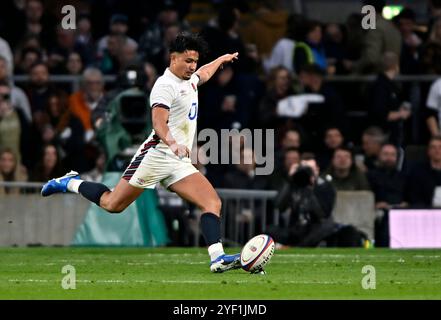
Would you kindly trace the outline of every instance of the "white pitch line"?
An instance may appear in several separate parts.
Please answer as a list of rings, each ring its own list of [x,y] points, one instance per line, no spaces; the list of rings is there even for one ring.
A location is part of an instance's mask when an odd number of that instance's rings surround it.
[[[76,282],[81,283],[112,283],[121,284],[142,283],[146,283],[153,284],[151,283],[180,284],[219,284],[220,280],[163,280],[159,281],[149,280],[116,280],[112,279],[96,280],[89,280],[84,279],[80,280],[76,280]],[[278,281],[274,284],[294,284],[317,285],[339,285],[344,284],[346,285],[355,283],[352,281],[346,280],[324,281],[312,281],[290,280],[286,280],[282,281]],[[40,283],[59,282],[59,280],[37,279],[9,279],[8,282],[25,282]],[[422,284],[418,281],[411,282],[401,281],[397,281],[392,284],[397,285],[409,285]],[[246,284],[253,283],[248,280],[237,280],[233,281],[229,281],[225,284]],[[441,280],[432,280],[429,284],[437,284],[441,283]],[[269,285],[266,282],[265,285]]]

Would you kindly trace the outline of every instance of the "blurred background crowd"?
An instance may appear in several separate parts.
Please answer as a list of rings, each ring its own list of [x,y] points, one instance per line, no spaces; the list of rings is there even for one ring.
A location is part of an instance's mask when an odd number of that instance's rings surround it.
[[[418,1],[427,10],[422,14],[409,6],[401,6],[395,15],[385,18],[382,14],[387,1],[351,1],[357,5],[370,4],[376,8],[376,29],[362,29],[362,11],[356,11],[335,21],[320,21],[307,12],[300,12],[302,1],[257,0],[253,1],[167,1],[150,1],[78,0],[66,1],[44,0],[5,0],[0,6],[0,181],[42,181],[63,175],[69,169],[77,170],[87,179],[98,181],[109,164],[109,155],[97,137],[94,110],[118,89],[119,83],[106,77],[119,75],[135,64],[144,74],[143,90],[147,93],[168,65],[168,44],[182,31],[198,32],[208,42],[209,50],[200,60],[200,66],[225,53],[239,52],[239,61],[225,67],[200,89],[198,127],[216,129],[273,128],[276,135],[276,167],[271,176],[254,176],[255,164],[219,165],[196,165],[216,187],[226,188],[278,190],[290,177],[301,159],[315,159],[320,176],[326,177],[336,190],[371,190],[374,194],[377,209],[414,207],[431,208],[441,204],[437,187],[441,186],[441,138],[440,134],[441,90],[441,52],[441,0]],[[76,7],[76,30],[66,30],[61,27],[61,7],[67,3]],[[74,87],[67,81],[56,80],[65,75],[79,77],[81,85]],[[253,157],[253,150],[243,147],[240,158]],[[1,193],[14,193],[14,188],[0,188]]]

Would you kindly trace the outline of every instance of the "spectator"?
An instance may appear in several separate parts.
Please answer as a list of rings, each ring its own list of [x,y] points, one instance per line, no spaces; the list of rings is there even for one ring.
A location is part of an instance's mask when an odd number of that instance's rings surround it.
[[[120,63],[121,49],[125,46],[126,42],[126,38],[124,36],[116,34],[111,34],[107,36],[107,47],[104,51],[103,55],[99,57],[99,67],[101,71],[105,74],[118,74],[120,70]]]
[[[178,25],[181,31],[189,31],[189,27],[184,20],[183,22],[179,15],[178,4],[173,1],[164,1],[159,9],[159,11],[156,19],[149,24],[141,36],[139,42],[139,52],[141,53],[143,61],[149,61],[156,55],[164,49],[164,33],[167,27],[173,25]],[[159,68],[157,72],[160,72]]]
[[[84,141],[87,143],[91,142],[94,136],[94,132],[93,125],[91,121],[91,114],[104,94],[104,82],[102,72],[95,68],[87,68],[83,73],[81,83],[81,89],[73,94],[69,97],[69,108],[73,115],[74,115],[80,119],[85,131]]]
[[[347,191],[368,190],[370,189],[368,181],[366,176],[354,163],[352,150],[344,147],[340,147],[335,150],[331,163],[331,166],[324,173],[332,177],[332,183],[336,190],[341,191]]]
[[[57,146],[57,147],[64,155],[62,160],[64,167],[80,172],[83,172],[86,168],[84,149],[84,129],[82,123],[76,116],[72,114],[68,108],[67,98],[64,92],[58,92],[53,94],[49,97],[46,111],[48,117],[48,121],[43,132],[43,143],[47,144],[51,143]]]
[[[169,64],[168,62],[169,58],[169,46],[176,37],[180,31],[180,25],[177,23],[166,26],[164,29],[163,45],[158,53],[150,55],[151,56],[148,61],[152,63],[157,71],[161,73],[164,71]]]
[[[28,179],[26,168],[21,165],[18,161],[14,153],[11,149],[7,149],[0,150],[0,182],[26,182]],[[21,191],[19,188],[7,187],[0,187],[0,194],[17,194]]]
[[[130,42],[126,41],[120,49],[119,51],[118,58],[118,67],[119,65],[118,73],[123,72],[121,71],[125,70],[132,65],[135,65],[139,63],[139,58],[137,53],[138,45]]]
[[[38,37],[45,48],[51,47],[54,43],[55,36],[53,30],[55,30],[56,21],[55,21],[54,17],[47,13],[49,11],[45,9],[42,0],[27,0],[25,7],[25,16],[26,20],[25,22],[26,28],[24,36],[34,35]]]
[[[293,14],[288,17],[287,24],[287,32],[285,36],[278,41],[272,49],[271,54],[268,59],[263,61],[263,65],[266,73],[268,73],[272,69],[279,66],[283,66],[291,72],[294,73],[294,67],[293,62],[294,52],[296,41],[300,38],[299,34],[299,30],[301,26],[304,22],[304,17],[301,15]]]
[[[278,118],[277,111],[277,103],[282,99],[290,95],[294,94],[292,76],[288,69],[280,66],[271,70],[267,78],[267,85],[266,92],[261,101],[258,119],[260,127],[267,128],[275,128],[280,127],[284,122],[283,120]]]
[[[284,133],[280,142],[280,147],[283,151],[289,148],[293,148],[300,149],[302,145],[302,137],[300,132],[296,129],[289,129],[284,132]]]
[[[12,77],[8,76],[6,61],[4,57],[0,56],[0,82],[7,82],[10,84],[11,94],[11,103],[14,108],[19,112],[20,112],[29,125],[32,121],[32,117],[31,108],[27,97],[24,92],[21,88],[14,85],[12,81]]]
[[[108,49],[109,43],[109,35],[117,35],[121,37],[124,41],[129,43],[133,46],[137,46],[137,42],[133,39],[127,36],[127,33],[129,29],[128,20],[128,16],[121,14],[113,14],[110,20],[109,33],[110,34],[103,37],[98,41],[97,48],[97,52],[99,57],[103,56],[104,52]]]
[[[295,149],[301,151],[302,149],[302,135],[298,129],[294,128],[287,128],[289,129],[279,130],[277,138],[277,143],[275,153],[275,167],[283,167],[285,152],[290,149]]]
[[[343,128],[345,121],[345,111],[342,100],[333,87],[324,81],[324,72],[320,69],[318,65],[304,65],[299,71],[299,81],[303,88],[303,93],[320,95],[324,101],[316,103],[309,102],[304,113],[298,118],[297,122],[302,129],[306,136],[308,146],[310,150],[316,151],[321,142],[326,127],[333,126]]]
[[[368,99],[369,103],[368,111],[369,121],[371,125],[378,126],[388,135],[391,142],[399,146],[403,145],[405,140],[404,131],[405,122],[411,115],[411,106],[409,102],[405,101],[401,91],[394,81],[393,81],[399,73],[399,57],[395,54],[391,52],[384,53],[383,68],[383,72],[377,76],[377,78],[373,85]]]
[[[46,60],[46,49],[42,45],[40,39],[35,35],[28,35],[21,41],[14,51],[14,62],[15,66],[14,69],[14,73],[27,73],[17,68],[17,67],[21,60],[23,60],[24,52],[29,49],[34,50],[38,57],[35,61]]]
[[[256,175],[255,172],[256,165],[254,152],[246,147],[240,150],[240,161],[238,164],[234,164],[231,170],[230,170],[225,174],[224,183],[224,187],[226,188],[243,189],[247,190],[254,189],[261,190],[265,188],[266,182],[266,176]]]
[[[384,144],[381,149],[378,159],[378,167],[369,171],[367,176],[371,187],[375,197],[375,207],[380,214],[377,217],[375,225],[375,245],[381,247],[389,247],[388,222],[388,211],[393,208],[404,208],[408,206],[405,200],[405,175],[397,169],[398,165],[398,149],[392,144]]]
[[[82,174],[81,175],[81,179],[88,181],[95,182],[101,182],[103,177],[104,172],[105,174],[106,155],[104,151],[100,150],[95,162],[95,167],[91,170]]]
[[[50,84],[49,79],[49,71],[47,65],[42,62],[38,62],[31,66],[30,73],[30,82],[27,88],[26,92],[30,103],[34,121],[39,125],[39,114],[44,111],[49,95],[54,91],[54,87]]]
[[[214,82],[208,83],[204,90],[201,101],[204,106],[210,106],[208,111],[201,111],[201,121],[204,126],[212,128],[216,130],[227,129],[240,129],[247,126],[249,116],[243,102],[243,98],[240,94],[240,82],[237,82],[236,73],[232,67],[228,66],[216,74]]]
[[[441,127],[439,122],[441,119],[440,115],[441,111],[441,78],[434,81],[431,86],[428,95],[426,103],[426,121],[427,127],[432,137],[440,135],[440,127]]]
[[[336,232],[336,226],[332,221],[332,211],[334,207],[336,198],[336,191],[330,182],[320,176],[320,171],[314,158],[312,155],[304,155],[300,165],[293,165],[289,173],[290,181],[283,184],[275,201],[276,206],[282,214],[280,226],[269,226],[267,232],[274,238],[277,243],[284,245],[291,245],[305,247],[312,247],[317,246],[328,237]],[[287,211],[288,208],[292,210]]]
[[[38,162],[35,166],[32,172],[30,181],[40,182],[44,182],[57,177],[61,176],[65,173],[65,169],[62,167],[58,151],[55,145],[50,144],[46,145],[42,148],[42,153]]]
[[[319,166],[324,172],[329,166],[335,150],[338,148],[343,146],[344,142],[344,137],[340,129],[336,127],[330,127],[326,129],[324,136],[323,148],[320,151],[317,157]]]
[[[32,66],[43,60],[43,56],[42,52],[38,49],[37,48],[27,47],[22,50],[19,56],[17,61],[15,73],[18,74],[29,74],[31,70]]]
[[[430,74],[441,74],[441,18],[438,18],[433,25],[427,41],[423,46],[421,50],[421,68],[423,73]]]
[[[4,39],[0,37],[0,57],[1,55],[4,59],[6,63],[8,77],[9,75],[10,77],[13,73],[13,56],[12,51],[8,43]]]
[[[269,56],[276,42],[286,34],[288,14],[283,10],[280,9],[281,5],[281,0],[262,0],[259,7],[251,18],[249,23],[241,29],[241,34],[245,43],[250,43],[256,45],[257,51],[261,56],[265,58]]]
[[[375,8],[376,16],[376,28],[368,30],[365,35],[360,59],[352,63],[346,60],[345,67],[350,70],[357,73],[362,73],[369,74],[381,72],[382,60],[384,53],[393,52],[396,56],[400,57],[401,49],[401,35],[395,26],[389,21],[383,18],[382,13],[386,0],[363,0],[364,5],[371,5]]]
[[[411,207],[416,208],[426,208],[439,207],[441,194],[439,187],[441,186],[441,136],[435,136],[430,139],[428,146],[428,155],[429,161],[415,165],[410,171],[406,183],[407,188],[406,197]]]
[[[255,156],[253,150],[246,147],[240,150],[239,163],[232,165],[230,170],[227,171],[224,177],[224,188],[248,190],[263,190],[267,184],[267,176],[256,175],[256,170]],[[243,234],[247,234],[245,230],[246,224],[253,220],[255,221],[254,226],[259,226],[262,218],[260,214],[262,211],[261,204],[255,204],[254,209],[250,201],[242,205],[240,211],[236,211],[236,215],[226,219],[233,219],[237,222],[243,222],[243,228],[240,233],[240,241],[245,241]],[[229,212],[234,212],[235,208],[233,202],[227,204],[226,210]],[[260,232],[263,230],[255,229],[251,232]],[[248,227],[251,228],[252,224],[249,224]]]
[[[294,68],[297,73],[306,65],[315,64],[321,69],[323,73],[327,73],[328,67],[326,56],[324,48],[322,41],[322,28],[321,24],[317,21],[307,21],[305,28],[305,34],[302,38],[302,41],[297,41],[294,52]]]
[[[146,62],[143,64],[145,73],[147,77],[147,83],[146,88],[148,92],[150,92],[152,88],[158,77],[158,73],[156,68],[151,63],[147,62]]]
[[[47,65],[49,66],[51,73],[56,74],[64,74],[66,71],[66,66],[68,58],[71,52],[75,52],[79,53],[81,57],[85,56],[85,51],[86,49],[83,44],[76,42],[75,35],[75,31],[70,29],[65,29],[58,25],[56,32],[56,42],[53,46],[49,48],[48,53]]]
[[[402,74],[420,74],[420,63],[419,61],[420,53],[423,41],[417,34],[415,31],[415,13],[412,9],[408,8],[404,8],[396,18],[397,24],[402,37],[402,44],[400,60],[400,70]]]
[[[363,153],[360,160],[357,164],[363,171],[367,171],[373,169],[378,165],[377,161],[381,150],[382,145],[386,142],[386,137],[381,129],[377,127],[369,127],[363,132],[362,137],[362,149]]]
[[[77,24],[76,39],[75,41],[85,46],[94,46],[94,39],[92,33],[92,23],[89,16],[84,14],[83,14],[78,17]]]
[[[284,183],[289,181],[290,178],[288,173],[289,173],[292,166],[300,163],[300,152],[295,148],[292,147],[284,149],[282,165],[277,166],[276,170],[273,173],[268,180],[268,184],[266,189],[273,190],[278,190]]]
[[[223,179],[224,178],[221,166],[217,166],[210,163],[207,157],[207,151],[203,145],[198,144],[194,150],[193,148],[191,155],[191,159],[193,164],[216,188],[224,186]]]
[[[209,49],[207,60],[211,61],[224,54],[234,52],[238,52],[241,57],[237,62],[232,65],[235,72],[249,72],[255,70],[259,61],[257,48],[252,44],[245,45],[239,33],[239,24],[241,16],[240,9],[228,3],[220,9],[216,20],[212,24],[205,27],[201,33],[208,43]],[[255,53],[253,57],[249,54],[252,50]]]
[[[346,49],[345,38],[344,33],[341,25],[336,23],[328,23],[325,28],[325,31],[323,43],[326,55],[327,63],[328,64],[327,73],[331,75],[334,74],[345,74],[346,72],[343,65],[344,60],[348,59],[347,48]]]
[[[8,83],[4,81],[0,83],[0,149],[7,148],[11,150],[14,154],[18,162],[22,161],[21,160],[20,143],[21,129],[22,130],[19,116],[17,112],[13,107],[11,103],[11,89]]]
[[[97,57],[97,53],[96,44],[95,40],[92,34],[92,24],[89,16],[84,14],[79,16],[77,23],[77,27],[75,39],[75,47],[79,47],[83,48],[83,57],[80,57],[83,59],[84,65],[88,66],[94,63]]]
[[[66,70],[68,75],[73,75],[77,76],[82,74],[84,67],[83,61],[81,55],[78,53],[74,51],[69,54],[67,59],[66,66]]]

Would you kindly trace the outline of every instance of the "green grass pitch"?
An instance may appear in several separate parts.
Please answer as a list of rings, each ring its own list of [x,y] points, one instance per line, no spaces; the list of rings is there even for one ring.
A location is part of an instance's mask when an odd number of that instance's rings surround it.
[[[221,299],[441,299],[441,250],[341,249],[299,249],[277,250],[266,269],[267,275],[252,275],[242,270],[236,270],[220,274],[209,273],[208,258],[205,248],[0,248],[0,299]],[[67,264],[74,266],[76,274],[76,289],[66,290],[61,287],[63,277],[62,268]],[[365,290],[362,286],[362,278],[367,275],[361,272],[364,265],[371,265],[375,267],[376,280],[375,289]],[[228,248],[227,253],[235,252],[233,248]]]

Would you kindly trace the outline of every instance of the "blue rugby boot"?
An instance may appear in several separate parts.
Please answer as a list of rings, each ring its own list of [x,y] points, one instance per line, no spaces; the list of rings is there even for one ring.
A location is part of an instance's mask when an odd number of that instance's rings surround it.
[[[78,173],[74,171],[70,171],[70,172],[63,176],[58,178],[53,179],[49,181],[42,187],[41,194],[44,197],[51,195],[55,193],[63,193],[67,192],[67,186],[68,182],[72,179],[80,179],[79,175]]]
[[[211,272],[216,273],[221,273],[229,270],[241,268],[240,256],[240,252],[239,254],[229,255],[223,254],[213,261],[211,262],[210,267]]]

